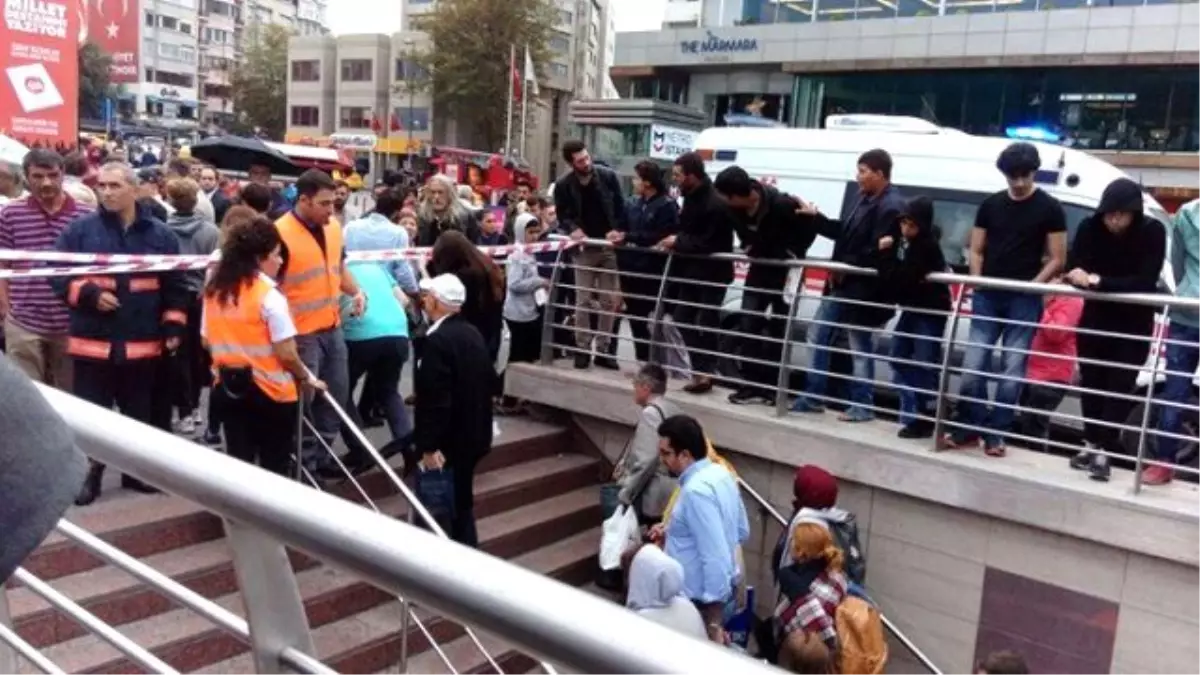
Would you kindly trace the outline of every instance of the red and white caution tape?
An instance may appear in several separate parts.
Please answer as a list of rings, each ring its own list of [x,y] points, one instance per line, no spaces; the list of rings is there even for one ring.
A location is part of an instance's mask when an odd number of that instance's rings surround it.
[[[0,250],[0,262],[77,263],[70,267],[38,267],[23,269],[0,269],[0,279],[93,275],[100,274],[125,274],[178,271],[205,269],[217,261],[213,256],[182,255],[176,256],[152,255],[68,253],[50,251]],[[370,261],[419,260],[429,257],[432,248],[416,248],[347,252],[347,261]],[[522,249],[531,253],[555,252],[573,245],[568,241],[554,241],[534,244],[478,247],[481,251],[493,257],[504,257]]]

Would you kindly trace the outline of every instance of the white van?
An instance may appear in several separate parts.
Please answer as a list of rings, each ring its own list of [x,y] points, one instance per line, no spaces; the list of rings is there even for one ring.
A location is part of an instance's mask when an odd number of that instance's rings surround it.
[[[1007,188],[1004,178],[994,165],[998,156],[1014,139],[971,136],[958,130],[943,128],[918,118],[877,115],[841,115],[828,117],[825,129],[721,127],[701,131],[694,146],[704,159],[710,177],[730,166],[739,165],[754,178],[813,204],[834,219],[846,216],[858,190],[855,180],[857,158],[868,149],[883,148],[893,159],[892,184],[906,197],[924,195],[934,201],[935,225],[941,230],[941,245],[948,263],[958,272],[966,272],[970,236],[979,204],[989,195]],[[1066,214],[1069,240],[1098,205],[1103,191],[1115,179],[1128,176],[1107,162],[1077,150],[1036,142],[1043,166],[1034,180],[1062,203]],[[826,278],[823,270],[809,270],[804,276],[804,296],[820,295]],[[1169,215],[1153,197],[1144,194],[1145,214],[1170,229]],[[807,254],[809,258],[826,259],[832,254],[833,241],[819,236]],[[727,294],[723,318],[732,329],[733,309],[740,306],[740,286]],[[818,305],[814,298],[807,300],[796,310],[800,323],[793,330],[801,332]],[[1166,262],[1160,285],[1165,292],[1174,291],[1173,277]],[[956,336],[956,345],[965,341],[970,315],[965,313]],[[792,363],[795,368],[807,363],[803,349],[793,349]],[[877,379],[891,378],[888,367],[877,362]],[[1145,387],[1149,379],[1149,363],[1139,375],[1139,387]],[[789,301],[797,289],[798,275],[793,275],[788,291]],[[1162,379],[1160,358],[1157,379]]]

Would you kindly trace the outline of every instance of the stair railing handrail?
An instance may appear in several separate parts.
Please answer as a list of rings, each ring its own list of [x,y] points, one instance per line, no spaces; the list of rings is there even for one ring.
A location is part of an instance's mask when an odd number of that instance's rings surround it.
[[[190,442],[40,384],[41,393],[74,431],[78,445],[94,459],[161,489],[201,505],[226,520],[234,531],[235,564],[240,579],[255,572],[270,588],[251,591],[276,590],[294,578],[283,547],[298,549],[314,558],[352,573],[390,593],[408,596],[452,620],[475,625],[531,655],[588,672],[635,673],[737,672],[741,675],[767,675],[778,670],[733,651],[679,633],[642,618],[615,604],[485,553],[435,536],[431,533],[219,453],[201,452]],[[251,626],[281,624],[270,638],[302,643],[309,637],[302,604],[243,590]],[[253,556],[238,554],[242,546],[257,546]],[[288,633],[296,624],[305,628],[302,634]],[[275,646],[272,656],[277,659],[282,649]]]
[[[943,675],[942,671],[906,636],[880,610],[880,616],[885,629],[903,645],[932,675]],[[789,521],[764,497],[743,479],[740,475],[737,479],[739,487],[755,501],[762,512],[768,515],[783,528],[788,528]]]

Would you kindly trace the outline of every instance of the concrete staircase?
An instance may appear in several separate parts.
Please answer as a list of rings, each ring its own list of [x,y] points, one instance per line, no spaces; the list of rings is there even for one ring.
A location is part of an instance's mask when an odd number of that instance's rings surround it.
[[[572,453],[568,429],[522,419],[502,420],[504,433],[479,469],[476,481],[476,505],[481,546],[486,552],[580,587],[593,580],[601,514],[596,488],[603,468],[595,457]],[[244,673],[255,670],[246,644],[117,569],[107,565],[75,544],[52,536],[28,560],[25,568],[183,672]],[[239,615],[245,615],[221,522],[199,506],[171,496],[118,493],[67,515],[72,521]],[[318,657],[339,672],[395,672],[401,649],[402,612],[395,598],[343,572],[292,551],[291,559],[307,612]],[[142,669],[23,587],[8,590],[15,629],[68,673],[138,673]],[[458,672],[493,672],[459,625],[421,608],[417,612]],[[409,672],[450,672],[413,621],[409,628]],[[384,512],[403,518],[407,506],[377,471],[359,481]],[[504,672],[526,672],[536,667],[535,660],[482,633],[479,637]],[[335,489],[351,500],[358,493],[348,483]]]

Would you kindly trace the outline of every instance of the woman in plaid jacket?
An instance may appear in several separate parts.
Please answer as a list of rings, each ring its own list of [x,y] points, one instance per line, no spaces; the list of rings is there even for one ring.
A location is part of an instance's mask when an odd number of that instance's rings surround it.
[[[791,563],[781,569],[779,575],[780,596],[775,615],[781,646],[779,660],[781,666],[791,663],[810,635],[823,640],[830,654],[837,654],[836,610],[847,594],[848,581],[842,570],[843,556],[835,544],[826,524],[818,518],[802,518],[795,526],[792,538]]]

